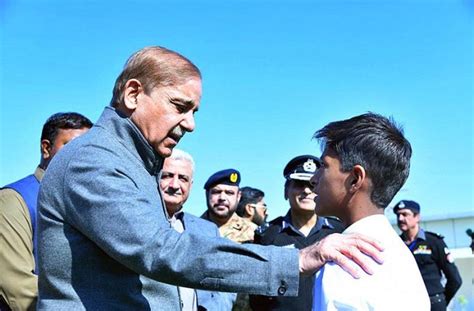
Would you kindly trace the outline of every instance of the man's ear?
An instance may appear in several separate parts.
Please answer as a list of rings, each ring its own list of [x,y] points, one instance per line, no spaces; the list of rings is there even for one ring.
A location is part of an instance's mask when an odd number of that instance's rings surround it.
[[[138,95],[144,91],[143,87],[140,81],[136,79],[131,79],[126,82],[124,89],[124,103],[125,107],[129,112],[133,112],[136,108],[138,104]]]
[[[245,207],[245,211],[247,215],[252,216],[254,215],[254,208],[250,205],[252,204],[246,204]]]
[[[42,141],[41,139],[41,151],[42,159],[45,160],[49,160],[51,156],[51,152],[52,146],[51,142],[47,139],[43,139]]]
[[[357,192],[363,185],[366,180],[366,172],[364,168],[360,165],[355,165],[352,169],[350,176],[349,175],[350,181],[350,192],[353,193]]]

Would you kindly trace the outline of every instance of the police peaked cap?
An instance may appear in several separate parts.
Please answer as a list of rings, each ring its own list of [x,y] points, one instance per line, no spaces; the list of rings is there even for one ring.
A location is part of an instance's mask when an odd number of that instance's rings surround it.
[[[398,202],[393,209],[394,213],[401,209],[409,209],[414,212],[417,213],[421,212],[420,211],[420,206],[417,202],[410,200],[403,200],[399,202]]]
[[[283,171],[283,174],[286,179],[291,179],[298,180],[309,181],[319,167],[321,163],[319,158],[311,155],[302,155],[294,158],[286,165]]]
[[[226,169],[217,172],[210,176],[204,186],[204,189],[208,190],[212,187],[218,184],[223,184],[235,186],[239,186],[241,177],[240,178],[240,173],[238,170],[232,169]]]

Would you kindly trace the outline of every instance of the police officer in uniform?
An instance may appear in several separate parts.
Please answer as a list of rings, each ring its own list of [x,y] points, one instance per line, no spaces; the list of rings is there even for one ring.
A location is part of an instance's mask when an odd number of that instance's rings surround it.
[[[322,217],[315,215],[315,194],[310,183],[310,179],[320,165],[319,158],[309,155],[302,155],[294,158],[284,167],[283,174],[286,180],[284,189],[285,199],[289,201],[290,209],[285,216],[277,218],[270,222],[268,227],[256,229],[255,243],[263,245],[273,245],[301,249],[318,241],[329,234],[343,231],[343,224],[335,219]],[[250,296],[250,302],[253,310],[311,310],[312,304],[314,276],[300,278],[299,287],[299,295],[295,297],[280,297]]]
[[[397,216],[397,224],[402,232],[401,237],[407,245],[414,255],[427,289],[431,302],[431,310],[445,310],[450,301],[460,287],[462,283],[461,277],[450,253],[441,235],[423,230],[419,225],[420,217],[420,207],[418,203],[410,200],[402,200],[395,205],[394,212]],[[441,270],[447,281],[444,289],[441,281]]]

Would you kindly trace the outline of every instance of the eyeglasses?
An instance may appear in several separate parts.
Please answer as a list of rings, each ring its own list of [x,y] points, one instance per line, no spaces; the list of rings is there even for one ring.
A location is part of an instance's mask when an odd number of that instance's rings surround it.
[[[267,205],[264,203],[260,205],[258,204],[249,204],[250,206],[255,208],[260,207],[264,209],[265,212],[267,209]]]

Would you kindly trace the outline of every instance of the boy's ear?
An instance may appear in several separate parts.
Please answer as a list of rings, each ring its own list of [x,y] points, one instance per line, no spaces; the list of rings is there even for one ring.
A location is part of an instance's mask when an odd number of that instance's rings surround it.
[[[46,160],[50,159],[51,155],[51,150],[52,146],[51,142],[47,139],[43,139],[42,141],[41,139],[41,152],[43,160]]]
[[[366,172],[364,168],[360,165],[355,165],[352,170],[351,172],[350,179],[351,177],[350,186],[350,192],[353,193],[357,192],[363,185],[366,179]]]

